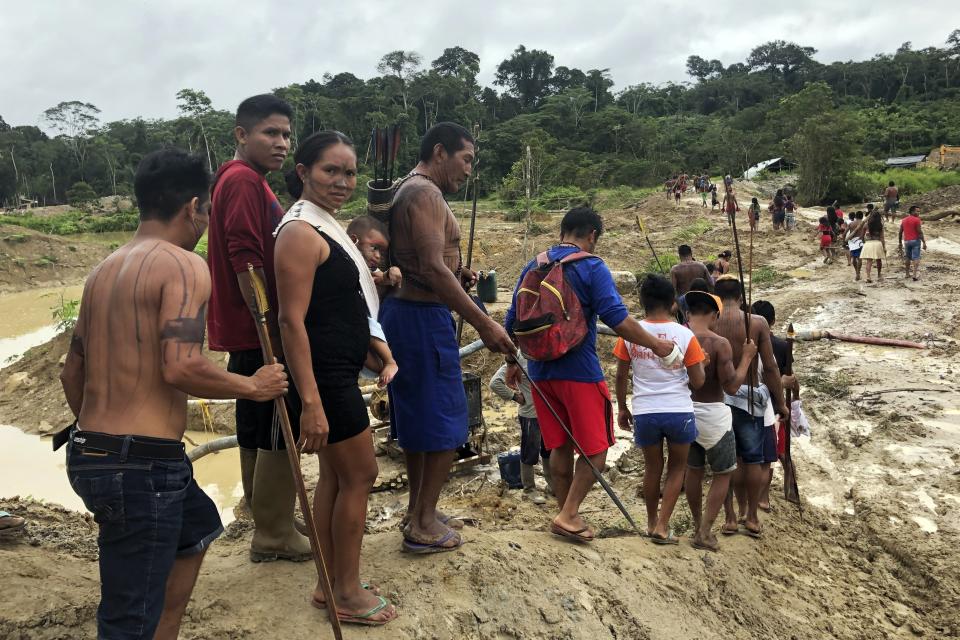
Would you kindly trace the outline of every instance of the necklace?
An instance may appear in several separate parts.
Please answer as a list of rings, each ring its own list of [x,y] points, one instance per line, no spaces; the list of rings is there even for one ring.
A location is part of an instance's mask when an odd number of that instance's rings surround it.
[[[439,186],[434,178],[429,175],[421,173],[415,171],[411,171],[408,175],[408,177],[422,177],[426,179],[432,183],[439,188]]]

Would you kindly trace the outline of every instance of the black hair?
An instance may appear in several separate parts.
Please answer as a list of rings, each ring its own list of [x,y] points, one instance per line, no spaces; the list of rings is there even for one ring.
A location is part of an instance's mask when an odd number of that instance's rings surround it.
[[[876,206],[872,203],[868,203],[866,206],[868,212],[873,210],[875,207]]]
[[[868,220],[867,225],[868,231],[872,234],[878,234],[882,232],[883,228],[883,222],[882,218],[879,214],[879,212],[874,213]]]
[[[640,286],[640,299],[646,313],[648,314],[659,309],[670,311],[675,301],[676,296],[674,287],[670,281],[661,275],[655,274],[647,274],[642,282]]]
[[[758,201],[759,200],[755,197],[754,196],[751,200],[751,204],[759,204]]]
[[[708,273],[713,274],[716,270],[716,266],[714,262],[708,262],[710,263],[706,263],[706,266]]]
[[[829,220],[827,216],[821,216],[819,219],[819,224],[823,225],[827,225],[829,224]]]
[[[681,258],[693,255],[692,249],[689,245],[683,244],[678,247],[678,254]]]
[[[895,182],[891,180],[888,185],[892,187],[895,186]]]
[[[292,122],[293,118],[293,111],[289,103],[272,94],[261,94],[244,99],[238,107],[236,115],[235,124],[249,132],[258,123],[275,114],[284,115]]]
[[[700,291],[710,293],[710,286],[706,279],[700,278],[696,278],[689,284],[689,291]]]
[[[912,214],[920,209],[920,205],[910,205],[908,213]]]
[[[583,238],[589,235],[592,231],[596,231],[596,237],[599,238],[603,231],[603,221],[599,214],[593,209],[587,206],[580,206],[572,209],[565,214],[561,222],[561,233],[565,235],[569,234],[577,238]]]
[[[353,219],[347,227],[346,231],[348,235],[355,235],[359,240],[372,231],[378,232],[385,238],[389,238],[389,232],[385,223],[369,215],[362,215]]]
[[[774,306],[769,301],[763,300],[756,300],[751,307],[751,312],[754,314],[759,315],[766,319],[768,323],[771,327],[774,326],[776,315]]]
[[[702,296],[687,296],[685,300],[689,315],[704,315],[717,313],[717,310],[715,306],[711,304],[709,300]]]
[[[731,278],[722,278],[717,280],[714,286],[714,293],[724,301],[737,301],[742,297],[741,284],[738,280]]]
[[[857,212],[856,213],[856,219],[861,220],[864,218],[864,213],[863,211],[859,211]]]
[[[440,143],[448,154],[452,155],[465,147],[465,142],[473,144],[475,140],[470,132],[462,126],[452,122],[440,122],[431,127],[425,134],[421,141],[419,160],[423,162],[429,162],[432,157],[435,146]]]
[[[168,148],[149,153],[139,163],[134,180],[134,189],[139,211],[140,220],[155,220],[169,222],[185,204],[197,197],[204,204],[209,198],[209,189],[211,178],[206,162],[200,155],[192,154],[177,148]]]
[[[338,144],[344,144],[353,148],[354,144],[350,138],[338,131],[320,131],[311,135],[301,142],[294,155],[295,166],[285,174],[285,181],[288,191],[293,198],[299,199],[303,191],[303,182],[296,170],[296,165],[301,164],[309,168],[321,158],[327,149]]]

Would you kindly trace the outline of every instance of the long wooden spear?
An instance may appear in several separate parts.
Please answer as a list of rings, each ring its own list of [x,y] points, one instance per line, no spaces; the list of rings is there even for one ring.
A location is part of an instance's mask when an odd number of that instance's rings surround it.
[[[747,303],[747,297],[744,282],[744,278],[742,254],[740,249],[738,232],[736,224],[736,214],[730,217],[737,259],[742,302],[741,307],[744,314],[745,330],[745,340],[750,340],[750,330],[751,310]],[[751,362],[751,374],[748,378],[747,382],[748,388],[748,403],[749,409],[748,413],[753,417],[753,373],[756,369]]]
[[[283,397],[277,397],[275,401],[275,411],[279,419],[290,466],[293,474],[301,509],[307,530],[313,557],[323,593],[328,604],[329,618],[335,639],[342,640],[342,633],[333,591],[324,557],[320,545],[316,524],[313,518],[300,464],[299,453],[292,431],[290,420]],[[270,309],[266,293],[265,284],[261,281],[252,264],[247,263],[257,308],[257,328],[265,363],[275,362],[273,349],[267,326],[266,312]]]
[[[635,220],[639,231],[646,241],[651,251],[661,274],[665,274],[666,273],[650,240],[643,224],[638,214],[636,215]]]
[[[788,411],[785,440],[785,450],[783,463],[784,473],[784,496],[787,501],[797,504],[802,518],[803,510],[797,481],[795,464],[792,458],[791,448],[792,428],[792,399],[793,389],[789,387],[786,391],[786,402]],[[788,352],[787,365],[785,375],[793,375],[793,348],[795,335],[794,326],[790,322],[787,332]]]
[[[472,208],[468,241],[466,268],[470,269],[472,265],[472,261],[478,201],[478,188],[480,157],[479,156],[479,146],[480,130],[479,125],[475,125],[474,130],[475,160],[474,168],[472,174]],[[462,337],[463,325],[464,321],[462,315],[458,318],[457,327],[457,342],[459,346]]]

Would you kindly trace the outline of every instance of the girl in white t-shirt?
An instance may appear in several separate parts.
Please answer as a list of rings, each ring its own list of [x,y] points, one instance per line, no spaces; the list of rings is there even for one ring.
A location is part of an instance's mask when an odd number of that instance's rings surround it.
[[[674,288],[665,277],[650,274],[641,283],[640,294],[646,317],[640,324],[652,334],[675,343],[683,357],[673,364],[668,366],[649,349],[619,339],[614,350],[618,362],[616,392],[619,409],[618,421],[621,428],[634,433],[635,444],[643,450],[645,461],[644,492],[648,518],[648,531],[653,542],[660,544],[677,544],[668,529],[669,519],[681,491],[690,443],[695,440],[697,434],[690,388],[699,388],[704,382],[704,353],[693,332],[673,320]],[[667,475],[659,517],[657,509],[660,498],[660,482],[664,464],[662,443],[666,438],[668,446]],[[626,402],[627,379],[630,369],[633,374],[632,406],[628,409]]]

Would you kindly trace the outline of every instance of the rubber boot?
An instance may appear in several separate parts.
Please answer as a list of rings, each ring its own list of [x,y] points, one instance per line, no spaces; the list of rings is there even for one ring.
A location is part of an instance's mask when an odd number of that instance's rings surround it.
[[[521,479],[525,496],[533,503],[538,505],[545,504],[546,500],[540,493],[536,486],[534,467],[531,465],[521,464]]]
[[[252,510],[255,526],[250,552],[250,559],[254,562],[267,562],[281,559],[299,562],[311,560],[311,550],[309,540],[294,529],[294,516],[296,492],[286,450],[270,451],[260,449],[258,453],[254,479]]]
[[[543,474],[548,490],[551,495],[554,493],[552,477],[552,472],[550,466],[550,462],[549,458],[543,458],[542,461],[542,470]]]
[[[254,474],[256,465],[258,449],[239,448],[240,456],[240,461],[241,481],[243,493],[243,500],[242,504],[238,505],[239,510],[252,518],[252,510],[251,508],[253,496]]]

